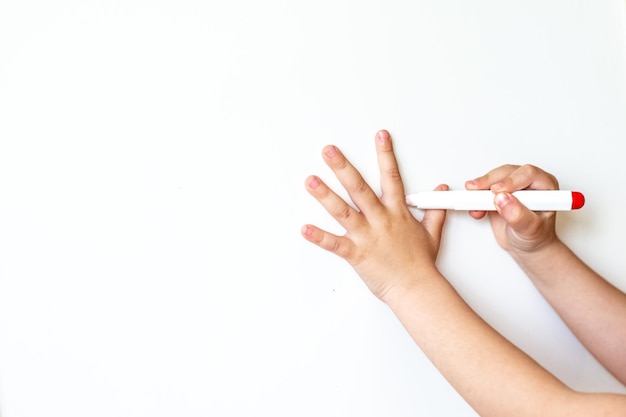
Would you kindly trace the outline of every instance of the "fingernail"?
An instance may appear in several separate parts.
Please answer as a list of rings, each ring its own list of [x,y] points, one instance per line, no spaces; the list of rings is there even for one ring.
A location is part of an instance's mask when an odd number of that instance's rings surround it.
[[[314,190],[318,188],[320,186],[321,182],[318,177],[313,177],[309,180],[308,184],[309,188],[313,189]]]
[[[476,188],[477,186],[477,182],[474,180],[468,180],[467,182],[466,180],[465,187],[468,188]]]
[[[307,237],[312,235],[313,231],[312,227],[308,225],[306,225],[302,227],[301,231],[302,235],[307,236]]]
[[[383,130],[382,130],[377,133],[377,137],[380,142],[385,142],[389,140],[389,134],[387,131]]]
[[[495,205],[499,208],[503,207],[511,201],[511,195],[508,193],[499,193],[495,196],[494,201]]]
[[[337,154],[337,148],[334,146],[329,146],[325,149],[324,153],[328,158],[332,158],[336,156]]]

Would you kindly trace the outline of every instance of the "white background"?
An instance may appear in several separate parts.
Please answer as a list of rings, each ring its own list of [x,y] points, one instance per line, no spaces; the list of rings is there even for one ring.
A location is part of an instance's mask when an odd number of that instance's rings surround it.
[[[287,1],[96,0],[55,2],[22,0],[0,2],[0,413],[3,417],[26,416],[459,416],[475,415],[415,346],[388,309],[373,297],[346,263],[302,240],[299,227],[310,222],[340,233],[340,229],[304,190],[303,179],[314,172],[336,186],[319,153],[326,143],[338,144],[376,188],[378,177],[372,137],[382,127],[392,132],[408,191],[430,189],[442,182],[459,189],[465,181],[503,163],[533,163],[557,175],[563,187],[584,191],[588,203],[582,211],[560,215],[559,233],[586,261],[621,289],[626,289],[624,246],[623,143],[626,132],[626,64],[624,4],[621,0]],[[473,222],[466,213],[450,214],[439,266],[468,302],[489,322],[575,390],[626,392],[580,345],[509,258],[495,244],[487,221]]]

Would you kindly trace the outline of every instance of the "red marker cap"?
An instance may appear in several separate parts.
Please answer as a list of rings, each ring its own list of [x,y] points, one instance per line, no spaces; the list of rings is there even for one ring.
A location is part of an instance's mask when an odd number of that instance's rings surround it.
[[[572,192],[572,207],[571,205],[572,210],[579,209],[583,207],[585,202],[585,199],[583,194],[579,192]]]

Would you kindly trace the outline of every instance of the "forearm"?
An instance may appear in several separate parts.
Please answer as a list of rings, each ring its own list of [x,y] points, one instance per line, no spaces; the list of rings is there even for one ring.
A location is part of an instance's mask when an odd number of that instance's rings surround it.
[[[384,300],[391,308],[420,348],[466,401],[482,416],[552,416],[561,415],[562,406],[567,403],[572,392],[533,360],[509,342],[486,323],[467,305],[447,281],[435,270],[428,274],[428,278],[423,277],[412,287],[390,293]]]
[[[573,417],[594,415],[621,416],[626,408],[626,397],[614,395],[584,395],[573,392],[529,357],[510,343],[473,312],[434,266],[440,244],[445,215],[444,210],[427,210],[421,222],[416,221],[406,205],[406,196],[388,132],[379,131],[375,140],[381,177],[382,198],[373,191],[358,172],[335,146],[326,146],[323,152],[324,158],[350,196],[357,209],[342,199],[316,176],[309,177],[306,182],[307,189],[346,230],[346,235],[339,236],[310,225],[303,226],[302,234],[309,241],[340,256],[351,264],[373,293],[389,305],[418,345],[454,387],[482,417],[516,417]],[[492,224],[502,242],[502,233],[508,226],[501,217],[491,216]],[[526,210],[526,220],[516,226],[521,227],[545,222]],[[473,189],[483,189],[497,173],[471,182]],[[511,197],[504,204],[519,212],[511,204],[516,201]],[[544,231],[552,225],[548,216],[546,226],[537,230]],[[440,185],[436,190],[445,191],[448,186]],[[529,184],[515,189],[528,188]]]
[[[626,385],[626,355],[623,350],[626,345],[626,295],[601,277],[585,264],[561,241],[557,240],[536,253],[514,257],[518,263],[546,299],[553,307],[576,336],[597,359],[617,378]]]

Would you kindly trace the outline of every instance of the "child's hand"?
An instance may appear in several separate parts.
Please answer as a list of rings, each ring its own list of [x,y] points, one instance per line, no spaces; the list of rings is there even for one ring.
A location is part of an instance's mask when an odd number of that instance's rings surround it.
[[[489,217],[496,239],[500,246],[514,255],[520,255],[529,254],[538,250],[557,240],[555,229],[556,212],[532,212],[520,203],[511,193],[518,190],[527,189],[549,190],[558,189],[558,181],[554,176],[532,165],[503,165],[478,178],[465,182],[466,189],[471,190],[489,189],[494,192],[494,202],[498,213],[490,212]],[[476,219],[484,217],[485,211],[469,212]]]
[[[406,205],[404,188],[388,131],[379,131],[376,137],[376,147],[381,178],[382,195],[380,199],[340,151],[333,145],[324,148],[323,157],[351,198],[358,210],[350,206],[316,176],[306,178],[306,188],[346,230],[345,236],[337,236],[309,224],[302,228],[302,234],[307,240],[343,258],[351,264],[372,292],[383,301],[392,289],[400,291],[413,285],[428,272],[436,270],[435,263],[439,249],[442,229],[445,219],[445,210],[427,211],[421,223],[414,218]],[[441,185],[437,190],[447,190],[447,186]]]

